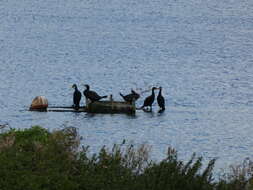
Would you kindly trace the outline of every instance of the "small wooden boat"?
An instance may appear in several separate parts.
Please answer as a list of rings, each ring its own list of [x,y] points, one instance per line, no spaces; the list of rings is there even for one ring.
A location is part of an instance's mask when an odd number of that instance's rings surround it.
[[[130,103],[118,101],[96,101],[98,102],[88,103],[86,107],[86,111],[90,113],[108,113],[112,114],[116,113],[120,113],[135,114],[136,110],[135,103],[130,104]]]
[[[79,112],[98,113],[102,113],[107,114],[107,113],[111,114],[120,113],[131,114],[135,114],[136,110],[135,102],[134,101],[131,103],[119,101],[115,101],[112,99],[112,95],[111,95],[109,100],[105,101],[101,101],[91,102],[90,101],[86,99],[86,106],[80,107],[77,111],[74,107],[66,106],[48,106],[47,99],[43,96],[43,102],[47,104],[42,104],[41,101],[34,101],[41,98],[36,97],[33,101],[32,105],[30,107],[30,111],[40,111],[59,112]],[[40,102],[37,104],[33,103],[35,102]]]

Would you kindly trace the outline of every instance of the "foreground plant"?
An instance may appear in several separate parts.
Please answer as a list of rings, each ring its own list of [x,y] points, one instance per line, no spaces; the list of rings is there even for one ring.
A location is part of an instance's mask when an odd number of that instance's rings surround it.
[[[232,178],[233,180],[222,179],[218,182],[213,182],[212,171],[216,160],[211,160],[203,170],[202,166],[202,158],[193,154],[190,160],[186,163],[178,160],[177,153],[175,149],[169,147],[167,157],[158,163],[149,159],[150,146],[142,145],[136,148],[130,144],[123,143],[119,145],[114,145],[111,150],[103,146],[97,154],[91,155],[88,152],[89,146],[80,146],[80,138],[77,132],[76,128],[67,128],[60,130],[51,132],[40,127],[36,126],[29,129],[21,130],[12,129],[6,132],[0,133],[0,189],[3,190],[65,190],[108,190],[161,190],[194,190],[225,189],[229,190],[251,188],[252,179],[252,173],[246,172],[238,172],[242,174]],[[253,168],[251,163],[248,168]],[[247,179],[243,177],[247,175]]]

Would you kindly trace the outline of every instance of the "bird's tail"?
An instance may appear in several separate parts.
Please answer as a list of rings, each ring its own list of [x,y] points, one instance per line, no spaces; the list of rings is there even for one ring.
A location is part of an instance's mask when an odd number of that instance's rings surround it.
[[[109,96],[103,96],[100,98],[107,98]]]

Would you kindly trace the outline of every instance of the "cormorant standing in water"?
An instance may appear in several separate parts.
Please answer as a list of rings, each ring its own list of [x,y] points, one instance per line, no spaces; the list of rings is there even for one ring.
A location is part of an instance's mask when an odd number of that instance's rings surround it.
[[[88,99],[92,101],[91,102],[99,101],[99,100],[103,98],[107,98],[107,96],[99,96],[95,91],[91,91],[89,85],[83,85],[87,88],[83,91],[84,96]]]
[[[144,109],[142,108],[149,106],[150,107],[150,111],[152,111],[152,105],[155,99],[155,92],[154,91],[158,88],[154,87],[152,89],[152,94],[149,96],[144,100],[144,104],[143,105],[140,109]]]
[[[160,113],[164,111],[165,109],[165,101],[163,96],[162,95],[162,87],[159,87],[159,93],[157,97],[157,101],[160,108],[160,110],[158,112]]]
[[[132,103],[134,99],[135,101],[141,96],[133,90],[131,90],[131,94],[126,95],[124,96],[123,94],[119,93],[126,102]]]
[[[79,106],[81,98],[81,96],[82,96],[80,91],[78,89],[76,84],[73,84],[72,87],[73,88],[75,89],[73,96],[73,105],[76,110],[78,110],[80,106]]]

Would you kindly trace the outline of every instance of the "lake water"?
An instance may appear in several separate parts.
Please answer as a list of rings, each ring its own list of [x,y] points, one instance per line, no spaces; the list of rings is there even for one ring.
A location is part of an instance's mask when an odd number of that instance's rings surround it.
[[[231,164],[240,162],[247,157],[253,158],[253,10],[253,1],[247,0],[186,0],[127,0],[67,0],[63,1],[53,0],[0,0],[0,124],[7,123],[14,128],[25,128],[35,125],[40,125],[50,130],[71,126],[77,127],[84,139],[84,143],[91,146],[91,151],[97,150],[103,145],[110,146],[115,143],[121,143],[123,139],[138,144],[146,143],[152,146],[152,157],[157,160],[164,158],[168,145],[176,148],[181,159],[188,160],[193,152],[207,159],[218,158],[216,169],[223,168]],[[166,111],[162,114],[157,113],[158,107],[155,102],[153,113],[137,112],[135,117],[124,115],[93,115],[82,113],[43,113],[26,111],[35,95],[46,95],[50,105],[71,105],[73,91],[70,87],[76,83],[83,92],[82,84],[88,84],[102,95],[113,94],[114,99],[120,99],[119,92],[126,94],[133,88],[147,89],[154,85],[163,87],[163,93],[166,100]],[[151,93],[147,92],[137,102],[138,106],[142,105],[144,98]]]

